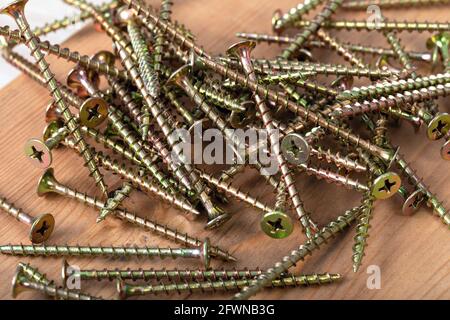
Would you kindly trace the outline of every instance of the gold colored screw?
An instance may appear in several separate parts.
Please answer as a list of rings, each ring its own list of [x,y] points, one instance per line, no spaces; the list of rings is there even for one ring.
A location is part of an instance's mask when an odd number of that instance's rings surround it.
[[[69,129],[79,145],[79,149],[92,176],[104,195],[107,195],[107,187],[97,166],[93,160],[92,155],[78,128],[79,126],[63,99],[61,92],[52,72],[51,72],[43,54],[39,51],[39,40],[32,32],[24,14],[24,8],[28,0],[17,0],[13,1],[9,1],[0,8],[0,13],[7,14],[13,17],[26,40],[26,44],[29,48],[36,62],[46,81],[55,101],[59,108],[62,115],[63,115]]]
[[[53,231],[55,223],[54,217],[50,214],[44,214],[37,217],[33,217],[29,215],[24,212],[19,208],[14,207],[14,204],[8,203],[6,199],[0,197],[0,208],[13,217],[19,221],[30,226],[29,238],[32,243],[41,243],[45,241],[49,238]]]
[[[107,199],[105,207],[101,209],[99,217],[98,217],[96,222],[98,223],[106,219],[106,217],[110,214],[121,205],[124,200],[129,196],[133,189],[131,184],[127,182],[123,183],[122,187],[117,190],[113,193],[113,196]]]

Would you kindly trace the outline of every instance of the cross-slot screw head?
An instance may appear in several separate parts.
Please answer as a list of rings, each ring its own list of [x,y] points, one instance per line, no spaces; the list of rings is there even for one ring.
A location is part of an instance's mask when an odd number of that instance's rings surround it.
[[[46,194],[54,192],[54,188],[53,187],[56,180],[54,176],[54,169],[52,168],[48,168],[43,174],[39,180],[38,182],[37,193],[39,197],[41,197]]]
[[[32,243],[42,243],[48,239],[52,233],[54,229],[55,221],[54,217],[50,214],[43,214],[35,218],[32,224],[30,232],[29,237]]]
[[[25,291],[28,291],[26,287],[22,285],[22,281],[27,278],[26,277],[21,266],[19,265],[16,269],[16,271],[13,277],[12,282],[11,296],[15,299],[19,294]]]
[[[441,155],[442,159],[449,161],[450,161],[450,139],[448,139],[441,148]]]
[[[84,98],[86,98],[90,96],[89,92],[88,92],[84,86],[82,86],[78,78],[79,77],[78,73],[81,71],[77,68],[75,68],[70,71],[69,72],[66,82],[68,87],[73,89],[79,97]],[[89,71],[88,73],[87,71],[87,76],[90,82],[97,86],[100,84],[100,78],[96,72]]]
[[[24,151],[28,158],[34,166],[44,169],[48,168],[52,162],[52,154],[50,149],[41,140],[37,139],[31,139],[26,142]]]
[[[272,238],[279,239],[286,238],[292,233],[293,229],[293,225],[292,220],[286,213],[279,211],[266,212],[261,219],[260,224],[261,228],[265,234]]]
[[[409,196],[405,201],[402,207],[402,211],[403,215],[410,216],[416,211],[418,210],[422,203],[425,199],[425,196],[421,190],[417,190],[412,193]]]
[[[310,152],[310,148],[308,143],[301,135],[296,133],[292,133],[285,136],[282,140],[281,145],[281,149],[285,157],[290,163],[295,164],[303,164],[308,161]]]
[[[371,193],[375,198],[380,200],[389,198],[397,192],[401,185],[401,179],[397,173],[391,172],[387,172],[377,177],[375,180],[374,180]]]
[[[433,140],[437,140],[445,136],[450,129],[450,115],[446,113],[443,113],[439,114],[430,121],[428,125],[427,132],[429,139]]]
[[[95,128],[100,124],[107,118],[108,114],[108,104],[104,99],[96,97],[92,97],[84,101],[84,103],[80,106],[79,115],[80,123],[90,128]]]

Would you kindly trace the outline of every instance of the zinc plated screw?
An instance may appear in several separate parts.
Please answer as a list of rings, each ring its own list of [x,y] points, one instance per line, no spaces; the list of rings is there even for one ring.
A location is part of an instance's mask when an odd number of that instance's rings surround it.
[[[0,197],[0,208],[4,210],[7,214],[13,217],[19,221],[30,226],[29,238],[32,243],[41,243],[45,241],[49,238],[53,231],[55,223],[54,217],[50,214],[43,214],[37,217],[33,217],[29,215],[22,211],[22,209],[14,207],[14,204],[8,203],[6,199]]]
[[[274,267],[270,268],[264,273],[258,277],[256,281],[249,286],[248,285],[233,297],[234,300],[245,300],[256,294],[273,281],[288,271],[288,269],[296,265],[300,260],[304,260],[307,256],[312,254],[316,250],[336,236],[353,222],[364,208],[364,205],[359,206],[347,211],[336,219],[332,221],[315,234],[313,238],[309,240],[297,249],[292,251],[289,255],[283,257],[281,261],[276,263]]]
[[[338,152],[339,153],[334,153],[329,149],[324,149],[317,145],[310,148],[311,155],[315,156],[317,159],[326,161],[328,163],[333,164],[339,168],[342,168],[348,171],[364,172],[368,169],[356,160],[352,159],[346,155],[342,155]]]
[[[160,283],[156,285],[143,285],[145,286],[126,284],[121,280],[117,280],[117,289],[120,299],[126,299],[127,297],[151,294],[156,295],[163,293],[167,294],[174,293],[181,294],[186,292],[191,293],[199,292],[204,293],[222,291],[238,290],[256,283],[255,279],[232,279],[230,280],[214,280],[177,282],[168,284]],[[277,279],[272,280],[266,287],[275,288],[280,288],[327,284],[339,281],[341,278],[341,274],[330,274],[317,274],[294,276],[283,276]]]
[[[375,22],[363,21],[345,21],[326,21],[320,26],[324,28],[353,30],[358,31],[376,31],[380,32],[391,31],[404,32],[402,31],[413,32],[421,32],[425,31],[430,32],[438,32],[450,30],[450,24],[448,23],[427,22],[407,21],[403,22],[397,21],[391,21],[385,22],[379,21]],[[301,28],[309,27],[313,21],[304,20],[295,22],[294,27]]]
[[[350,9],[362,9],[366,10],[369,5],[375,5],[381,8],[392,8],[411,7],[415,7],[435,5],[439,5],[446,4],[450,3],[448,0],[361,0],[356,1],[348,1],[343,4],[343,8]]]
[[[204,242],[187,234],[172,229],[165,225],[160,224],[151,220],[139,217],[132,213],[118,208],[113,214],[119,219],[124,220],[132,224],[139,226],[156,234],[187,246],[200,247]],[[60,183],[55,179],[53,169],[49,168],[44,172],[39,181],[37,189],[38,196],[43,196],[48,193],[56,193],[79,201],[83,203],[100,209],[106,206],[104,202],[80,192]],[[219,257],[223,260],[228,261],[236,261],[236,259],[227,252],[219,248],[220,247],[210,246],[211,256]]]
[[[58,256],[56,257],[67,256],[112,257],[112,258],[135,257],[141,257],[152,258],[157,257],[161,259],[168,258],[176,259],[177,258],[191,258],[200,260],[208,270],[210,261],[209,240],[207,237],[202,246],[198,248],[176,248],[144,247],[112,247],[88,246],[48,245],[4,245],[0,246],[0,253],[3,254],[17,256]]]
[[[257,42],[263,42],[283,44],[287,44],[292,43],[295,39],[291,37],[287,36],[272,35],[266,34],[248,33],[238,32],[235,36],[248,40],[253,40]],[[393,50],[379,47],[374,47],[366,45],[362,45],[350,43],[344,43],[340,44],[346,49],[356,53],[368,54],[380,56],[381,55],[386,55],[390,57],[396,56]],[[420,61],[429,62],[431,61],[431,57],[430,53],[426,52],[407,51],[406,54],[412,59]],[[309,46],[321,48],[329,46],[325,43],[320,41],[314,40],[307,42],[306,46]]]
[[[277,195],[274,210],[266,213],[261,217],[260,226],[265,234],[272,238],[279,239],[285,238],[289,236],[292,232],[294,227],[291,219],[287,213],[286,215],[286,208],[287,196],[285,184],[281,183],[279,188],[277,191]]]
[[[390,95],[400,92],[411,90],[419,90],[426,87],[435,86],[439,84],[444,84],[450,81],[450,73],[444,73],[440,74],[435,74],[428,76],[418,77],[414,79],[410,78],[406,79],[386,79],[381,82],[366,86],[357,87],[353,87],[347,90],[340,92],[336,97],[337,100],[360,100],[370,98],[377,98],[381,96]]]
[[[304,28],[302,32],[296,35],[293,43],[283,50],[280,57],[284,59],[289,59],[297,50],[301,48],[304,44],[321,26],[337,9],[342,4],[343,0],[329,0],[323,9],[314,18],[309,25]]]
[[[134,190],[131,184],[127,182],[122,183],[122,187],[113,192],[112,196],[108,198],[106,202],[105,207],[101,209],[100,213],[96,221],[98,223],[106,219],[106,217],[110,214],[121,205],[124,200],[129,197],[130,193]]]
[[[395,31],[391,31],[393,32],[384,32],[384,35],[394,52],[396,56],[399,60],[402,66],[403,66],[413,79],[417,78],[417,75],[415,71],[414,72],[415,68],[412,64],[410,59],[406,53],[405,53],[404,49],[401,44],[400,40],[397,36]]]
[[[97,186],[99,186],[103,194],[107,195],[107,187],[103,180],[103,177],[99,171],[97,166],[93,160],[91,153],[79,130],[79,125],[70,111],[63,98],[58,85],[52,72],[51,72],[43,54],[39,51],[39,39],[31,32],[30,27],[24,15],[24,8],[28,0],[16,0],[12,1],[9,1],[0,8],[0,13],[7,14],[13,17],[26,40],[26,44],[29,48],[38,66],[44,77],[53,97],[61,112],[71,133],[76,140],[79,147],[79,150],[85,161],[85,163],[89,170],[90,174],[94,179]]]
[[[159,29],[157,29],[154,36],[154,51],[153,55],[154,67],[155,71],[159,74],[161,74],[162,62],[162,57],[164,52],[166,40],[165,41],[164,33]],[[166,22],[170,21],[171,12],[171,8],[174,3],[170,0],[162,0],[159,13],[159,17],[162,21]]]
[[[221,270],[191,270],[187,269],[177,270],[179,269],[169,270],[164,269],[160,270],[153,269],[128,269],[122,270],[118,269],[88,270],[78,270],[72,275],[82,280],[94,280],[98,281],[105,280],[113,281],[118,279],[135,281],[140,280],[147,281],[154,280],[159,281],[163,280],[174,281],[182,281],[186,280],[191,281],[205,281],[212,280],[214,281],[221,280],[242,279],[243,278],[249,279],[254,278],[263,272],[258,268],[253,270],[248,269],[236,270],[238,269],[228,270],[223,269]],[[66,279],[71,275],[69,271],[71,267],[64,258],[62,269],[62,279],[63,283],[66,283]]]
[[[364,208],[362,211],[360,216],[358,217],[359,221],[358,225],[356,227],[356,234],[354,238],[353,253],[352,257],[353,263],[353,271],[356,273],[361,265],[363,258],[365,254],[365,248],[367,245],[367,239],[369,236],[370,221],[372,217],[373,209],[373,197],[368,193],[367,193],[363,202]]]
[[[23,270],[21,266],[18,267],[12,281],[12,297],[15,298],[21,293],[28,290],[34,290],[39,291],[45,294],[45,295],[59,299],[70,300],[101,300],[102,298],[92,296],[76,291],[60,288],[59,288],[52,282],[45,284],[41,282],[37,282],[31,281],[26,277]]]
[[[19,262],[18,266],[18,270],[20,268],[24,276],[30,280],[31,281],[44,284],[45,285],[49,285],[53,283],[51,281],[47,279],[46,275],[41,273],[38,269],[33,267],[29,264],[23,263],[24,262]]]
[[[440,152],[442,159],[449,161],[450,159],[450,133],[448,132],[445,138],[445,141],[442,147],[441,148]]]
[[[268,132],[271,147],[277,159],[280,170],[281,168],[282,177],[294,207],[294,209],[303,227],[303,229],[307,237],[311,238],[317,229],[315,226],[310,224],[310,220],[306,212],[303,207],[302,201],[296,188],[294,182],[292,175],[287,165],[286,160],[282,154],[280,148],[277,138],[273,133],[275,128],[272,123],[272,119],[270,112],[263,99],[255,89],[254,91],[256,104],[265,128]],[[256,83],[257,79],[252,65],[250,53],[255,46],[255,42],[249,41],[244,41],[232,45],[227,51],[228,55],[239,58],[242,66],[248,78]]]
[[[282,97],[279,93],[257,83],[257,82],[250,80],[248,76],[244,76],[231,70],[229,67],[205,58],[196,56],[195,58],[196,64],[202,65],[217,72],[218,73],[239,83],[262,95],[264,98],[275,102],[279,105],[287,108],[304,119],[304,121],[312,124],[315,126],[320,126],[347,142],[364,149],[376,156],[380,157],[386,161],[390,161],[392,158],[392,154],[386,150],[375,145],[363,139],[357,135],[352,133],[346,129],[333,123],[333,122],[318,114]]]
[[[306,0],[302,3],[300,3],[295,7],[291,8],[286,14],[282,14],[280,10],[275,10],[272,20],[272,27],[274,31],[278,32],[282,32],[286,27],[290,26],[294,22],[302,19],[302,16],[306,14],[315,8],[325,0]]]

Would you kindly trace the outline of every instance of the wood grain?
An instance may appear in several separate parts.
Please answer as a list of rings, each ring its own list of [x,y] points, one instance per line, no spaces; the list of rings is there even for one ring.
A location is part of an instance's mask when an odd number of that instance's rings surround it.
[[[345,275],[342,283],[319,287],[265,290],[256,297],[263,299],[450,299],[449,230],[425,207],[410,218],[400,215],[401,201],[395,197],[389,200],[377,202],[368,246],[361,270],[356,274],[351,271],[351,258],[354,229],[349,230],[293,270],[297,272],[336,272]],[[178,246],[140,229],[111,219],[101,224],[95,224],[97,211],[59,196],[40,198],[36,195],[36,184],[42,172],[29,164],[23,153],[23,147],[28,138],[40,136],[44,125],[44,108],[49,99],[48,92],[23,75],[0,91],[1,116],[0,121],[0,193],[33,215],[49,211],[55,216],[57,225],[49,244],[64,244]],[[232,220],[218,230],[207,232],[203,230],[204,221],[189,223],[175,210],[153,198],[135,194],[127,202],[127,207],[142,216],[151,218],[202,238],[209,236],[213,242],[229,250],[239,259],[239,263],[223,265],[215,260],[212,267],[240,268],[249,267],[267,268],[305,241],[298,225],[291,237],[283,240],[271,240],[258,229],[260,213],[239,204],[230,205],[228,209],[233,215]],[[270,18],[276,8],[286,11],[297,4],[297,0],[249,0],[245,1],[197,0],[193,1],[175,1],[174,17],[194,31],[200,44],[213,54],[223,53],[228,46],[236,41],[235,32],[271,32]],[[389,131],[394,142],[399,145],[428,185],[444,200],[450,196],[450,164],[440,159],[439,150],[441,143],[426,141],[424,129],[415,135],[408,123]],[[298,186],[306,207],[318,223],[324,224],[359,202],[360,195],[306,176],[298,176]],[[70,150],[59,149],[55,153],[54,171],[60,181],[90,194],[95,194],[96,190],[82,165],[82,160]],[[10,282],[18,261],[27,261],[37,266],[51,278],[59,281],[61,258],[20,258],[0,256],[0,299],[10,299]],[[194,262],[179,260],[172,261],[146,260],[119,261],[110,259],[70,258],[69,262],[84,268],[163,268],[194,268],[200,266]],[[92,27],[87,27],[64,44],[83,53],[91,54],[101,49],[110,49],[110,41],[106,36],[95,32]],[[442,21],[448,20],[448,7],[422,8],[418,9],[384,10],[384,14],[390,19]],[[0,213],[0,244],[28,243],[27,227]],[[262,198],[270,204],[273,200],[271,191],[254,172],[245,172],[235,182],[254,195],[266,195]],[[342,40],[388,46],[379,33],[353,32],[332,32]],[[114,283],[85,282],[82,290],[111,299],[115,297]],[[423,50],[428,34],[402,33],[401,37],[408,50]],[[368,276],[366,269],[371,264],[381,268],[381,290],[369,290],[366,285]],[[51,65],[61,82],[72,65],[50,58]],[[255,55],[274,58],[281,50],[276,46],[259,45]],[[231,293],[215,295],[185,295],[168,297],[179,299],[193,298],[204,299],[229,298]],[[318,50],[315,54],[318,60],[330,62],[342,62],[340,57]],[[366,12],[341,12],[337,16],[365,20]],[[28,292],[19,297],[25,299],[39,299],[44,297],[34,292]],[[448,112],[448,99],[440,101],[441,110]],[[106,175],[110,186],[117,185],[117,178]]]

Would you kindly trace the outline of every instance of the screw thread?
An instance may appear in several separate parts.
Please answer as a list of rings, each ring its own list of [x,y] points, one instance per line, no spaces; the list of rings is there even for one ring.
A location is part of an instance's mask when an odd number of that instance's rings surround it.
[[[415,7],[433,5],[437,4],[439,5],[446,4],[450,3],[450,1],[446,0],[361,0],[356,1],[348,1],[343,4],[343,8],[350,9],[363,9],[365,10],[368,6],[372,5],[376,5],[382,8],[392,8],[411,7]]]
[[[359,218],[359,222],[356,228],[356,234],[354,238],[353,253],[352,257],[353,263],[353,269],[356,273],[361,265],[362,261],[365,254],[365,248],[367,245],[367,238],[369,237],[370,221],[372,217],[373,207],[373,198],[367,193],[363,202],[364,208]]]
[[[20,261],[19,266],[26,277],[30,280],[34,282],[40,283],[44,285],[50,285],[53,283],[47,279],[45,274],[40,273],[38,269],[33,267],[29,264],[26,264],[21,262]]]
[[[361,31],[377,31],[381,32],[388,31],[404,32],[402,31],[413,32],[421,32],[425,31],[430,32],[435,32],[448,31],[450,28],[450,24],[448,23],[427,22],[407,21],[402,22],[398,21],[390,21],[386,22],[380,21],[375,22],[361,21],[327,21],[322,24],[321,28],[343,29]],[[300,28],[305,28],[310,26],[313,21],[304,20],[295,22],[295,27]]]
[[[415,79],[417,76],[416,72],[413,70],[415,69],[411,62],[410,58],[408,56],[405,52],[403,47],[402,46],[399,38],[397,37],[395,32],[385,32],[384,34],[395,54],[406,71],[406,72],[410,73],[411,78]]]
[[[124,183],[123,183],[122,187],[114,192],[113,196],[107,199],[105,207],[100,211],[100,214],[97,220],[98,222],[103,220],[117,208],[119,207],[126,198],[128,198],[133,189],[131,184],[127,182],[126,182]]]
[[[17,221],[28,224],[31,224],[34,219],[34,218],[24,212],[23,212],[21,208],[17,208],[13,205],[15,204],[10,203],[4,198],[0,196],[0,208],[4,210],[7,214],[15,218]]]
[[[161,30],[157,29],[155,35],[154,44],[155,42],[154,49],[153,59],[154,63],[154,70],[158,73],[156,74],[161,74],[162,70],[162,57],[164,50],[166,42],[164,34]],[[161,5],[160,10],[159,17],[162,21],[167,22],[170,20],[171,12],[171,8],[174,3],[170,0],[161,0]]]
[[[345,168],[346,170],[360,172],[365,172],[367,168],[356,160],[351,159],[348,155],[341,155],[339,152],[335,153],[332,152],[331,149],[323,149],[319,146],[314,147],[316,148],[311,148],[311,155],[314,155],[317,159],[326,161],[328,163],[336,165],[339,168]]]
[[[318,6],[324,0],[306,0],[302,3],[298,3],[296,7],[291,8],[289,11],[274,21],[273,26],[274,31],[280,31],[288,26],[292,25],[292,23],[296,21],[301,20],[302,16],[306,14]]]
[[[333,238],[351,224],[364,207],[364,205],[361,205],[346,212],[335,220],[331,222],[314,235],[315,236],[297,249],[292,251],[289,255],[283,257],[281,261],[276,263],[274,267],[270,268],[264,273],[258,277],[256,281],[249,286],[247,286],[234,296],[234,300],[244,300],[249,298],[257,293],[274,280],[293,266],[295,266],[298,261],[303,260],[309,255]]]
[[[232,279],[226,280],[211,281],[213,280],[183,282],[166,284],[161,282],[157,285],[149,285],[143,286],[124,284],[120,292],[122,296],[127,297],[131,296],[151,294],[155,295],[163,293],[167,294],[174,293],[180,294],[185,293],[193,293],[198,292],[202,293],[222,291],[234,291],[256,283],[256,280],[248,279]],[[331,283],[337,281],[342,277],[338,274],[311,274],[313,275],[288,276],[284,276],[278,279],[271,281],[266,287],[276,288],[295,287],[300,286],[319,285]]]
[[[234,99],[230,94],[226,94],[225,92],[221,92],[219,88],[215,84],[206,82],[196,81],[193,85],[196,90],[202,95],[210,101],[216,105],[226,109],[230,111],[243,112],[246,110],[241,104],[238,100]]]
[[[309,25],[304,28],[302,32],[296,35],[294,42],[290,44],[287,48],[283,50],[280,57],[285,59],[289,59],[293,55],[321,26],[337,9],[342,4],[343,0],[329,0],[325,6],[318,15],[316,15]]]
[[[24,280],[20,280],[22,285],[30,289],[36,290],[41,292],[48,296],[53,297],[57,299],[70,300],[102,300],[102,298],[93,296],[79,292],[67,289],[62,288],[58,288],[55,284],[51,283],[46,285],[41,283],[28,281]]]

